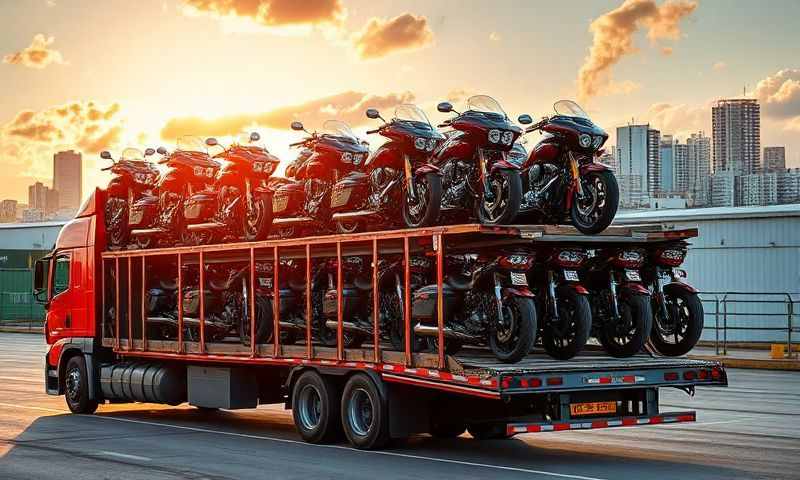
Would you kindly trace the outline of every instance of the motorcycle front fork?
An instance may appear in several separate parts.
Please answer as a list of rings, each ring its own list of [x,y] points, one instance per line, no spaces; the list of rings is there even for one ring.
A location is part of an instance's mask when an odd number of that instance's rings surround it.
[[[571,152],[569,152],[569,163],[572,176],[572,181],[575,182],[575,186],[579,199],[583,200],[585,195],[582,184],[579,170],[577,161]]]
[[[404,155],[404,173],[407,187],[407,191],[409,195],[411,200],[415,202],[417,199],[417,195],[415,186],[413,180],[413,176],[411,164],[408,155]]]
[[[558,324],[560,320],[558,310],[556,288],[555,273],[551,270],[547,270],[547,279],[548,299],[550,314],[550,318],[553,323]]]
[[[478,153],[478,161],[480,172],[480,176],[483,187],[483,194],[486,199],[490,201],[494,200],[494,193],[491,189],[489,182],[488,173],[487,171],[485,155],[483,150],[479,148]]]
[[[670,319],[666,304],[666,300],[663,289],[663,286],[660,279],[660,270],[656,272],[654,281],[653,290],[653,298],[657,304],[658,310],[660,314],[662,319],[666,320]]]
[[[610,298],[610,304],[612,308],[612,314],[615,320],[615,321],[619,321],[621,317],[620,312],[617,291],[617,282],[613,270],[609,270],[609,286]]]

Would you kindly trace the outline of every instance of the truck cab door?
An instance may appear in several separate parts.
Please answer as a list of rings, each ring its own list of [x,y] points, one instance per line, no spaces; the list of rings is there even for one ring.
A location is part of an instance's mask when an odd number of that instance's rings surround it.
[[[57,339],[64,336],[68,336],[67,331],[72,328],[72,291],[70,287],[71,279],[71,251],[57,252],[53,257],[49,274],[48,302],[46,306],[47,311],[45,327],[48,339]]]

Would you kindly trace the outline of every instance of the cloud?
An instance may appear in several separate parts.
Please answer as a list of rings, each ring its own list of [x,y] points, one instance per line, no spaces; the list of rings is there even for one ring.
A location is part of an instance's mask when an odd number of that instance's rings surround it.
[[[46,37],[42,34],[36,34],[33,38],[31,45],[18,52],[5,55],[3,58],[3,63],[15,65],[20,65],[31,68],[42,69],[51,64],[64,64],[62,55],[59,51],[49,48],[54,41],[54,37]]]
[[[492,41],[499,41],[502,39],[501,35],[497,32],[491,32],[489,35],[489,39]]]
[[[680,38],[679,21],[694,11],[697,5],[694,1],[684,0],[668,0],[659,6],[654,0],[626,0],[621,6],[600,16],[590,24],[589,30],[593,35],[593,43],[578,75],[578,96],[584,100],[602,93],[611,83],[611,68],[624,57],[636,51],[633,42],[634,34],[643,28],[647,29],[647,38],[654,43],[662,39],[675,40]]]
[[[412,50],[422,48],[432,43],[433,35],[427,20],[424,16],[418,16],[406,13],[390,19],[371,18],[360,32],[356,32],[353,36],[352,41],[358,55],[361,59],[370,59],[382,57],[394,52]]]
[[[727,63],[723,61],[718,61],[713,64],[712,67],[715,70],[723,70],[727,68]]]
[[[785,122],[783,129],[786,131],[800,133],[800,116],[796,116]]]
[[[661,51],[662,55],[667,56],[668,56],[672,55],[673,51],[673,49],[672,47],[664,46],[666,47],[662,47]]]
[[[692,133],[702,130],[709,132],[711,124],[711,102],[701,106],[684,104],[657,103],[650,106],[644,116],[643,120],[647,122],[664,134],[672,134],[679,137],[687,137]]]
[[[800,69],[784,69],[759,81],[756,86],[754,94],[759,100],[765,115],[780,119],[785,119],[800,116]]]
[[[187,13],[194,14],[207,15],[218,18],[244,18],[266,27],[276,27],[300,25],[338,24],[346,17],[346,12],[340,0],[192,0],[184,0]]]
[[[368,95],[360,92],[348,91],[296,105],[278,108],[267,112],[230,115],[209,119],[194,116],[173,118],[168,121],[159,133],[164,140],[173,140],[182,135],[235,135],[249,128],[257,126],[282,130],[287,129],[292,121],[300,120],[310,129],[319,128],[326,119],[338,119],[355,126],[366,123],[365,109],[369,108],[386,109],[392,108],[399,104],[413,102],[414,98],[410,92],[388,94],[381,96]]]

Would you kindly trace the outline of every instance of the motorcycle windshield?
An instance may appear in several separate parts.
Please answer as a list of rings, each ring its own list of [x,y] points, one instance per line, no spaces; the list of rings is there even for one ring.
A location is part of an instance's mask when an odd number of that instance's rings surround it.
[[[591,120],[588,115],[578,104],[573,101],[569,100],[561,100],[554,103],[554,108],[555,112],[559,115],[571,117],[582,118],[587,120]]]
[[[207,153],[206,145],[202,137],[190,135],[186,135],[178,138],[176,145],[176,150],[180,151],[191,152],[196,152]]]
[[[470,97],[467,101],[467,110],[471,111],[501,115],[505,118],[507,116],[505,112],[497,101],[491,97],[486,95],[477,95]]]
[[[400,104],[396,109],[394,118],[398,121],[402,121],[411,122],[417,124],[422,124],[430,127],[430,121],[422,110],[415,105],[409,104]]]
[[[126,148],[121,152],[120,160],[127,161],[143,161],[144,157],[143,153],[141,150],[134,148]]]
[[[322,134],[343,139],[355,143],[359,143],[357,138],[348,124],[344,122],[336,120],[329,120],[323,123]]]

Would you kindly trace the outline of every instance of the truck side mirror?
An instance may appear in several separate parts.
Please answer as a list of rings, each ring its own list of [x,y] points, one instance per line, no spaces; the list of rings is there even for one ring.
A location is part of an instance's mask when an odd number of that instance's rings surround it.
[[[50,257],[48,256],[36,261],[34,269],[34,279],[33,292],[36,302],[42,304],[47,303],[47,267],[49,264]]]

